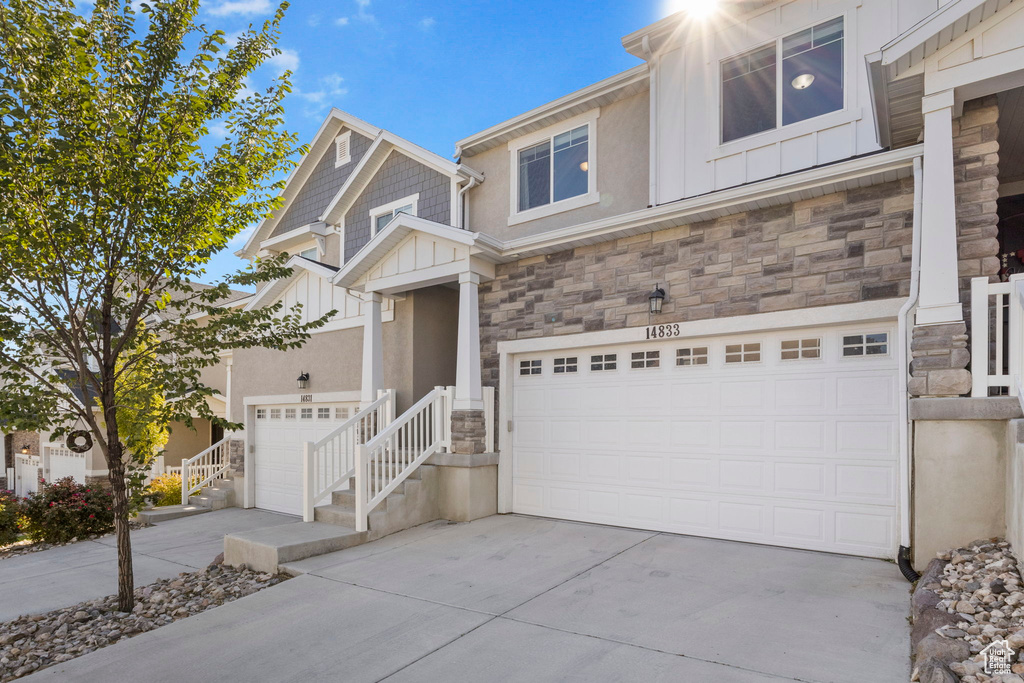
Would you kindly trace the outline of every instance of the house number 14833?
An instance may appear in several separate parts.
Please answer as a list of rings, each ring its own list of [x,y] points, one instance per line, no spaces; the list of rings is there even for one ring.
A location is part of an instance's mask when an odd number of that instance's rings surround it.
[[[681,336],[680,324],[668,324],[649,326],[646,329],[646,338],[649,340],[676,337]]]

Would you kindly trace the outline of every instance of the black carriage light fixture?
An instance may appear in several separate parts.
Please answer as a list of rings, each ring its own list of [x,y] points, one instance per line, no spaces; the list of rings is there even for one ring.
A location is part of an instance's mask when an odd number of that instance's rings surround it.
[[[21,454],[26,455],[30,454],[30,447],[27,445],[25,445],[21,447]]]
[[[661,313],[666,294],[665,290],[658,284],[655,288],[648,296],[650,308],[650,314],[655,315]]]
[[[297,380],[298,387],[301,391],[307,388],[310,377],[309,373],[305,372],[301,372]]]

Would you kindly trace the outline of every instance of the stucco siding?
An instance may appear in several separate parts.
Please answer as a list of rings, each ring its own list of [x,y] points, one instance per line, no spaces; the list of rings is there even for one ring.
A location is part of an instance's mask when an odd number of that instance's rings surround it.
[[[351,162],[335,169],[335,145],[331,143],[312,172],[292,201],[271,236],[276,236],[316,221],[333,199],[372,142],[371,139],[352,131],[350,142]]]
[[[451,180],[448,176],[428,167],[397,151],[392,152],[345,216],[345,261],[349,260],[358,250],[370,240],[372,233],[370,213],[373,209],[418,193],[417,215],[422,218],[444,224],[451,224]]]
[[[468,226],[470,230],[484,232],[504,240],[531,235],[646,208],[649,202],[649,94],[645,92],[601,108],[597,124],[596,146],[597,164],[597,189],[601,196],[600,203],[509,226],[510,198],[510,152],[507,145],[503,144],[477,155],[463,158],[464,163],[485,175],[486,181],[469,192]]]
[[[211,445],[211,423],[207,420],[196,418],[193,422],[193,430],[181,422],[173,422],[170,426],[171,433],[163,453],[165,466],[174,467],[180,466],[183,460],[197,455]]]

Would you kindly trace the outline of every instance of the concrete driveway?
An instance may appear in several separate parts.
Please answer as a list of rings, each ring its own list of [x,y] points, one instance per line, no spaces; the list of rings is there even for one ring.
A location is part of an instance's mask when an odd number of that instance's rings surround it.
[[[117,555],[115,537],[110,536],[19,556],[0,561],[0,623],[22,615],[41,613],[117,593]],[[293,517],[260,511],[230,508],[223,510],[169,521],[132,532],[133,560],[136,586],[140,586],[206,566],[223,550],[223,538],[226,533],[295,522]]]
[[[637,680],[745,682],[754,681],[908,681],[908,586],[893,563],[517,516],[496,516],[468,524],[430,523],[367,545],[296,563],[291,567],[304,575],[243,599],[35,674],[32,680],[178,681],[184,672],[192,679],[230,681],[486,681]]]

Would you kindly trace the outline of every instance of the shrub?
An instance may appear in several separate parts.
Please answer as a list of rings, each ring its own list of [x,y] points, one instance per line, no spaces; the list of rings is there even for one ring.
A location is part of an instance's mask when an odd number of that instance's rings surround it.
[[[0,489],[0,546],[8,545],[18,540],[21,534],[21,522],[23,503],[13,492]]]
[[[81,536],[106,533],[113,529],[114,517],[112,508],[113,502],[111,493],[77,483],[71,476],[49,484],[43,483],[40,491],[29,495],[24,505],[25,531],[32,540],[53,543],[62,543]]]
[[[156,477],[151,483],[148,488],[148,495],[155,499],[154,505],[158,506],[177,505],[181,503],[181,497],[182,479],[180,474],[170,473]]]

